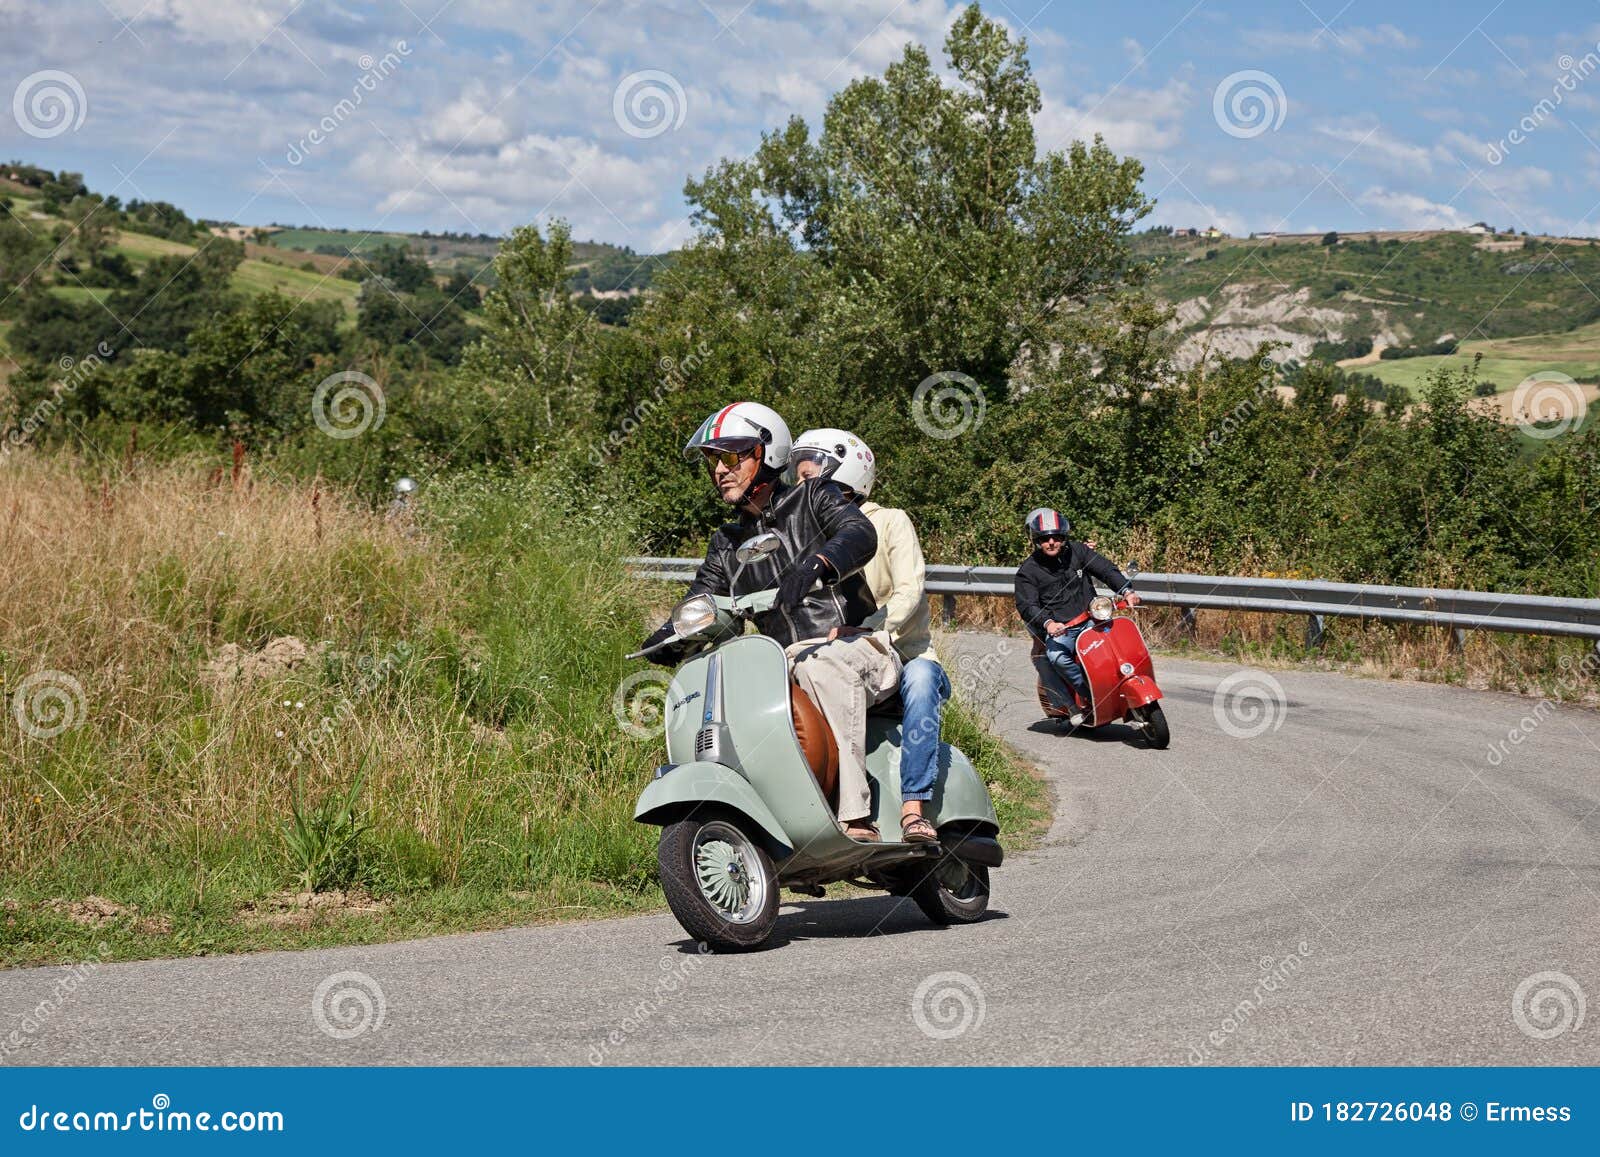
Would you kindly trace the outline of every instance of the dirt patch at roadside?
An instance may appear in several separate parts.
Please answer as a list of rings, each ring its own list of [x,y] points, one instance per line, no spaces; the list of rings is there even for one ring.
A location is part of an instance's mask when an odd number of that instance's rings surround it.
[[[388,903],[360,890],[345,891],[333,890],[325,892],[280,892],[246,903],[239,908],[238,917],[243,924],[256,927],[289,928],[307,928],[347,917],[379,915],[388,910]]]

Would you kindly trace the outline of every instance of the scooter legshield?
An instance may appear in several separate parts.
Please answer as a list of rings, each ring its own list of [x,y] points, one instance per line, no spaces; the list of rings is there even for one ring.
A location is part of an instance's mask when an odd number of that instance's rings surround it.
[[[790,846],[780,824],[749,782],[736,772],[720,764],[705,762],[694,762],[676,766],[649,784],[639,798],[634,817],[638,822],[664,826],[692,813],[697,806],[721,805],[741,813],[766,835],[780,855],[788,855]]]

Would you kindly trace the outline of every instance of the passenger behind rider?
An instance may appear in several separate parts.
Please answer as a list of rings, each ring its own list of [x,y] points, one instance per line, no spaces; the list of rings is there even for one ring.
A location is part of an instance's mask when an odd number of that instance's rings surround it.
[[[1018,569],[1015,584],[1015,605],[1029,631],[1045,643],[1045,654],[1035,662],[1040,675],[1058,705],[1069,712],[1069,722],[1076,727],[1086,720],[1085,707],[1093,707],[1088,680],[1076,655],[1076,640],[1089,623],[1089,606],[1096,594],[1092,579],[1097,578],[1131,606],[1140,603],[1128,577],[1086,543],[1070,540],[1070,523],[1056,510],[1039,507],[1028,514],[1025,524],[1035,549]],[[1077,693],[1082,705],[1074,703],[1069,690]]]
[[[706,419],[684,447],[685,458],[703,461],[722,501],[737,512],[739,519],[718,529],[686,594],[740,595],[777,587],[776,605],[756,618],[757,630],[781,643],[793,664],[794,678],[826,718],[838,744],[841,788],[838,817],[846,835],[868,842],[880,838],[871,820],[870,790],[843,790],[846,782],[865,788],[866,710],[873,703],[892,695],[900,680],[900,659],[886,639],[871,635],[831,639],[836,629],[859,626],[877,609],[861,571],[877,551],[877,534],[868,518],[835,485],[786,485],[782,478],[792,444],[788,427],[776,412],[758,403],[742,402],[722,408]],[[773,531],[783,543],[777,552],[744,567],[733,590],[737,547],[751,537]],[[675,666],[688,650],[685,644],[671,644],[652,652],[651,661]],[[670,621],[645,641],[647,648],[673,636]]]
[[[859,505],[878,533],[878,550],[863,572],[879,609],[860,627],[837,627],[835,634],[842,637],[876,628],[886,631],[903,664],[899,687],[903,704],[900,769],[902,838],[909,842],[937,842],[937,832],[924,815],[924,804],[932,798],[937,769],[942,708],[951,693],[950,683],[931,642],[931,613],[925,589],[925,562],[916,531],[906,511],[884,507],[867,500],[875,484],[876,462],[869,447],[849,431],[827,428],[806,431],[796,441],[789,457],[799,480],[824,479],[838,486]],[[868,790],[863,783],[850,785],[853,792]]]

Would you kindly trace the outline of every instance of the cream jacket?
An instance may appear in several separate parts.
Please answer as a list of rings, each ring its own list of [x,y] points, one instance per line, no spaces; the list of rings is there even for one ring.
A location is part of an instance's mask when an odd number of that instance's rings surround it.
[[[863,623],[869,628],[886,630],[902,660],[907,661],[917,658],[939,659],[931,643],[931,611],[925,588],[926,568],[918,536],[905,510],[882,507],[871,500],[862,503],[861,510],[873,524],[878,536],[878,550],[862,572],[879,609]]]

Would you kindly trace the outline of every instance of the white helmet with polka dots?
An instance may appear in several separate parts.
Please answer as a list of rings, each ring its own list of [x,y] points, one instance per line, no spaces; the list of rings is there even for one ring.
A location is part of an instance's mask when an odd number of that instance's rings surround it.
[[[875,458],[870,448],[854,434],[837,428],[818,428],[805,431],[796,439],[790,452],[790,464],[797,467],[802,460],[812,462],[821,468],[820,476],[848,488],[863,500],[869,496],[875,483]]]

